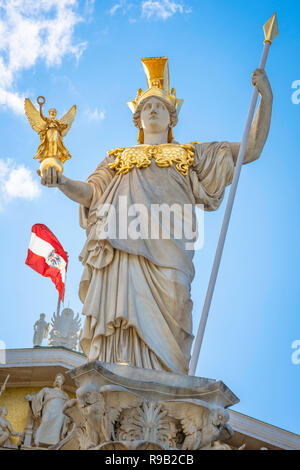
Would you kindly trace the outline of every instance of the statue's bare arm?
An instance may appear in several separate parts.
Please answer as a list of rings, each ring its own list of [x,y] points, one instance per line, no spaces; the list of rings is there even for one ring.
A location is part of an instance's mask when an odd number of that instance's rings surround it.
[[[271,120],[273,97],[272,90],[267,76],[265,71],[261,69],[257,69],[253,72],[252,79],[252,84],[257,87],[261,96],[261,100],[255,117],[251,127],[244,163],[249,163],[259,158],[268,136]],[[240,147],[240,143],[230,143],[235,163],[237,160]]]
[[[50,167],[49,169],[44,171],[42,175],[39,170],[38,173],[41,177],[41,183],[46,186],[51,187],[57,187],[68,197],[72,200],[88,208],[89,209],[92,198],[92,188],[90,184],[86,182],[77,181],[66,177],[58,172],[55,167]]]

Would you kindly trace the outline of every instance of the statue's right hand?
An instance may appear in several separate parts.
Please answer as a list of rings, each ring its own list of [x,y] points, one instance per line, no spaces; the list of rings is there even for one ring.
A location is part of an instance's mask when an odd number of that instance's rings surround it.
[[[59,186],[64,183],[63,182],[64,178],[62,174],[55,168],[57,167],[51,166],[53,167],[49,167],[43,171],[43,173],[39,170],[38,169],[37,173],[41,178],[41,184],[50,187],[55,187]]]

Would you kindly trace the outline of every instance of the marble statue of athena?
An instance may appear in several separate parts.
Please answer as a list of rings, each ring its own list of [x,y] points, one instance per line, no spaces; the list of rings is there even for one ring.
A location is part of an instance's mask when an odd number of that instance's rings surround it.
[[[147,77],[148,87],[146,91],[139,90],[135,100],[128,103],[133,113],[133,121],[138,130],[138,145],[112,150],[85,182],[72,180],[61,174],[53,167],[41,174],[41,183],[50,187],[58,187],[67,197],[80,204],[80,226],[86,230],[87,240],[79,257],[84,267],[79,289],[85,322],[80,341],[82,349],[89,361],[98,360],[103,362],[127,364],[137,367],[187,374],[193,338],[192,331],[192,315],[191,284],[194,276],[193,257],[188,230],[180,237],[174,235],[180,210],[175,211],[170,223],[170,237],[124,236],[124,230],[131,224],[130,212],[133,207],[143,207],[143,217],[152,210],[148,218],[160,225],[160,218],[153,208],[163,204],[167,207],[193,207],[189,221],[191,231],[195,226],[195,205],[201,204],[205,211],[216,211],[222,202],[225,189],[232,181],[240,144],[225,141],[182,145],[174,140],[173,129],[177,124],[179,112],[183,101],[177,98],[174,88],[170,92],[168,58],[162,57],[142,60]],[[272,91],[266,73],[257,68],[252,74],[252,84],[256,86],[261,96],[260,104],[252,125],[245,160],[246,164],[259,158],[268,135],[272,108]],[[124,220],[124,201],[128,208],[128,218]],[[113,219],[115,215],[116,224],[107,223]]]

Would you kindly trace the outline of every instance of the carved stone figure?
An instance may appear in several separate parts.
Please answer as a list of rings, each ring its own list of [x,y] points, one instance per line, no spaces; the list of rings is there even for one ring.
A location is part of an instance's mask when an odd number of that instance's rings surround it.
[[[49,323],[45,321],[45,314],[43,313],[41,314],[40,315],[40,319],[35,322],[34,327],[33,345],[34,347],[41,346],[43,341],[43,339],[47,338],[49,330]]]
[[[147,450],[166,450],[170,449],[185,450],[211,449],[212,444],[218,440],[226,441],[234,434],[228,423],[229,415],[225,407],[236,402],[237,398],[222,383],[190,377],[186,383],[182,383],[182,376],[168,373],[100,363],[96,361],[69,372],[77,385],[76,398],[67,402],[63,410],[73,423],[71,432],[53,449],[87,449],[110,450],[116,449]]]
[[[30,395],[26,395],[25,398],[29,403],[34,422],[33,443],[36,447],[43,446],[47,446],[55,444],[65,437],[69,428],[69,419],[63,413],[64,404],[69,400],[69,396],[62,389],[65,379],[62,374],[58,374],[53,384],[53,388],[46,387],[37,393]]]
[[[143,450],[150,449],[174,449],[187,450],[210,449],[213,442],[220,438],[229,418],[228,414],[223,408],[210,406],[201,400],[175,400],[171,402],[158,402],[154,400],[148,401],[134,393],[117,386],[106,386],[98,391],[92,387],[86,387],[77,394],[78,398],[67,403],[63,412],[72,419],[76,425],[76,438],[78,443],[74,448],[87,449],[108,449],[108,444],[121,445],[126,448]]]
[[[121,387],[108,385],[103,387],[99,390],[92,386],[84,387],[77,392],[77,400],[70,403],[77,407],[81,416],[78,423],[80,429],[86,433],[85,440],[85,448],[93,448],[105,442],[113,441],[117,440],[115,432],[115,424],[123,409],[135,406],[138,407],[142,402],[141,398]],[[69,402],[64,411],[67,416],[71,416],[69,411],[71,407]]]
[[[22,437],[22,433],[14,432],[10,423],[6,418],[8,412],[6,407],[1,407],[0,410],[0,447],[13,447],[9,437],[13,437],[17,436]]]
[[[41,173],[41,183],[50,187],[57,187],[67,196],[80,204],[80,224],[86,230],[87,240],[80,256],[84,269],[79,290],[79,296],[83,303],[83,313],[86,317],[80,341],[83,350],[89,361],[98,360],[108,363],[125,363],[142,368],[168,371],[187,374],[193,337],[192,332],[192,314],[191,285],[194,275],[192,241],[196,222],[195,205],[200,203],[207,212],[217,210],[223,199],[226,186],[231,184],[240,146],[238,142],[217,142],[181,144],[174,140],[173,129],[177,123],[182,100],[177,99],[175,90],[170,88],[167,58],[142,59],[148,82],[148,89],[144,92],[140,89],[135,100],[130,102],[134,124],[139,130],[138,145],[111,150],[86,182],[72,180],[63,175],[53,166],[50,171]],[[252,126],[244,163],[252,162],[260,156],[269,132],[272,106],[272,91],[266,74],[261,68],[253,72],[252,81],[261,95],[261,102]],[[155,222],[159,233],[158,238],[138,233],[129,212],[138,205],[143,207],[143,216]],[[170,237],[164,237],[164,227],[160,220],[159,208],[163,204],[170,210],[176,202],[176,208],[170,221]],[[176,229],[182,219],[183,207],[192,207],[191,215],[185,220],[186,230],[181,237],[176,237]],[[116,233],[115,226],[108,224],[115,214],[117,229],[126,229],[126,234]],[[135,223],[142,220],[136,216]]]
[[[221,432],[229,420],[229,416],[228,412],[220,407],[210,406],[198,400],[192,400],[181,402],[180,400],[176,400],[163,403],[164,408],[175,418],[180,420],[185,436],[186,436],[182,446],[182,450],[196,450],[208,446],[218,438]]]
[[[75,317],[73,310],[69,308],[66,308],[59,314],[54,313],[50,323],[52,328],[49,336],[48,345],[57,347],[62,346],[72,350],[76,350],[77,348],[78,339],[81,323],[78,313]]]

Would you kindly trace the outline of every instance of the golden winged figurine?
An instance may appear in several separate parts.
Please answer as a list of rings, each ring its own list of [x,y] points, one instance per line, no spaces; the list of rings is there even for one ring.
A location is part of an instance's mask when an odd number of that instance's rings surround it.
[[[76,114],[76,105],[73,105],[67,113],[59,120],[56,119],[57,113],[56,109],[52,108],[49,111],[49,117],[45,117],[43,114],[42,108],[46,101],[44,97],[40,96],[36,99],[39,106],[39,112],[35,107],[29,98],[25,98],[25,112],[31,126],[40,136],[40,144],[34,158],[40,160],[40,170],[41,172],[51,166],[55,166],[58,171],[63,172],[63,163],[72,157],[63,142],[63,137],[67,134],[71,127]]]

